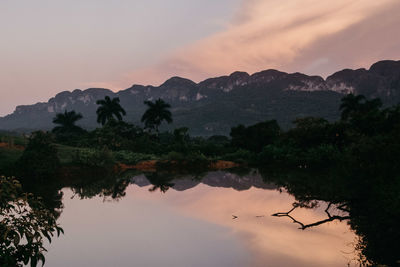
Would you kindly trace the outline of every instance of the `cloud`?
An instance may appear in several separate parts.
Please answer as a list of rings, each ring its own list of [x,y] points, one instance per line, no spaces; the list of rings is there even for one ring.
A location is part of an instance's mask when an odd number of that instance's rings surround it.
[[[207,77],[226,74],[238,70],[254,72],[264,69],[275,68],[287,71],[302,71],[325,75],[333,69],[372,63],[372,60],[378,60],[382,57],[400,57],[399,51],[400,37],[394,36],[392,32],[398,30],[400,20],[397,15],[400,11],[400,6],[396,0],[357,0],[353,1],[343,0],[330,1],[312,0],[244,0],[230,24],[223,31],[175,51],[158,64],[144,69],[140,69],[124,75],[124,80],[143,81],[147,83],[159,83],[171,76],[177,75],[187,77],[198,81]],[[389,32],[392,38],[388,38]]]

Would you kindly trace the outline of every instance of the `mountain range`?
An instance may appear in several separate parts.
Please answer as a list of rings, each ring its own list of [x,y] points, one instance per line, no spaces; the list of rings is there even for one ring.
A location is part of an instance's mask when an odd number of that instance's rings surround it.
[[[47,102],[21,106],[17,106],[13,113],[0,118],[0,130],[26,131],[42,129],[50,129],[54,126],[52,120],[56,114],[65,110],[74,110],[81,113],[84,117],[79,124],[85,128],[92,129],[99,126],[96,122],[96,101],[107,96],[120,98],[121,104],[128,114],[124,120],[140,125],[140,119],[146,108],[143,102],[160,98],[171,104],[171,109],[174,121],[172,125],[165,125],[163,129],[169,129],[185,126],[190,128],[191,134],[207,136],[219,134],[228,135],[231,127],[241,124],[247,125],[266,120],[276,119],[284,130],[289,128],[296,117],[315,116],[323,117],[329,120],[335,120],[339,118],[339,112],[340,98],[349,93],[362,94],[369,98],[380,97],[386,106],[400,103],[400,61],[386,60],[375,63],[368,69],[344,69],[333,74],[325,79],[319,76],[310,76],[300,73],[288,73],[270,69],[249,75],[245,72],[235,72],[228,76],[212,78],[196,83],[188,79],[177,77],[172,77],[159,86],[152,86],[134,85],[127,89],[116,92],[102,88],[79,89],[61,92]]]

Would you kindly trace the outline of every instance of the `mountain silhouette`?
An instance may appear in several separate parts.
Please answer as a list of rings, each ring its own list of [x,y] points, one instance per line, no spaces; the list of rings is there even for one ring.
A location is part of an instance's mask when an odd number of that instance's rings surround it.
[[[164,126],[163,130],[184,126],[189,127],[191,134],[208,136],[218,134],[229,135],[230,128],[239,124],[247,125],[275,118],[283,128],[289,128],[293,120],[299,117],[312,116],[324,117],[329,120],[335,120],[339,118],[339,108],[340,99],[347,93],[362,94],[369,98],[380,97],[386,106],[400,103],[400,61],[385,60],[375,63],[368,69],[345,69],[337,72],[325,79],[319,76],[310,76],[300,73],[287,73],[276,70],[266,70],[250,75],[244,72],[235,72],[230,75],[207,79],[199,83],[179,77],[172,77],[159,86],[152,86],[134,85],[127,89],[116,92],[101,88],[92,88],[84,90],[65,91],[58,94],[47,102],[32,105],[18,106],[12,114],[0,118],[0,129],[7,130],[28,131],[42,129],[50,129],[54,126],[52,120],[56,114],[65,110],[74,110],[81,113],[84,117],[80,122],[81,126],[90,129],[100,126],[96,123],[96,101],[107,96],[120,98],[121,104],[127,113],[125,120],[140,125],[140,118],[147,107],[142,102],[160,98],[171,104],[174,123],[168,126]]]

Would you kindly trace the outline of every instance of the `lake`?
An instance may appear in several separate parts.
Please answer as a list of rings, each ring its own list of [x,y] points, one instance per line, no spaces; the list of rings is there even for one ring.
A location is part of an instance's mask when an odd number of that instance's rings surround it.
[[[243,175],[221,171],[214,171],[195,176],[191,175],[176,175],[140,174],[136,173],[124,175],[123,182],[118,181],[116,187],[111,184],[106,186],[90,184],[63,188],[61,213],[58,222],[66,233],[47,245],[46,266],[206,266],[339,266],[356,265],[357,253],[354,248],[358,238],[345,221],[335,221],[302,230],[289,217],[275,217],[270,215],[279,212],[285,212],[290,210],[296,199],[283,188],[277,186],[272,182],[266,182],[256,170]],[[320,221],[328,218],[324,210],[328,203],[320,202],[320,207],[311,209],[298,208],[290,215],[305,224]],[[333,209],[332,214],[340,212]]]

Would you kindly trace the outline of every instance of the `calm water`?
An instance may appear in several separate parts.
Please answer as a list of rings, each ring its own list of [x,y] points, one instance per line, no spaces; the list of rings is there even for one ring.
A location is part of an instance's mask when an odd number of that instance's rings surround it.
[[[295,198],[284,192],[280,192],[273,184],[265,184],[259,175],[254,174],[241,177],[234,174],[222,172],[210,172],[199,181],[190,176],[162,182],[152,181],[154,187],[144,175],[134,176],[128,179],[125,195],[117,199],[100,195],[87,198],[76,189],[63,188],[63,209],[58,221],[65,231],[65,235],[55,239],[48,249],[45,266],[219,266],[344,266],[355,263],[354,243],[357,238],[350,230],[346,222],[332,222],[302,231],[288,218],[271,217],[273,213],[287,211],[291,208]],[[324,203],[319,209],[298,209],[292,214],[298,219],[310,223],[326,218]]]

